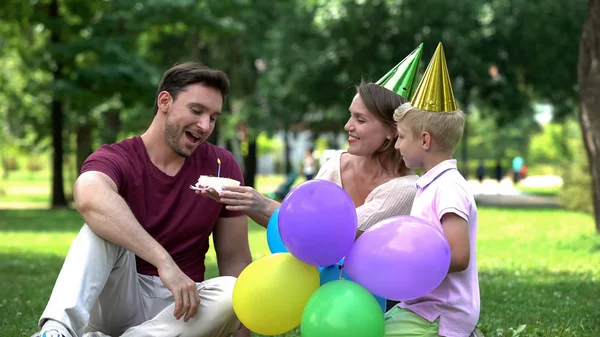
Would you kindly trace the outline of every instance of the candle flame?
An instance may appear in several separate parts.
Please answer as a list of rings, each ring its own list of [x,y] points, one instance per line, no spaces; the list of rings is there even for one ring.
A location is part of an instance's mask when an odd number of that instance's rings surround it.
[[[221,165],[221,162],[219,158],[217,160],[218,165]]]

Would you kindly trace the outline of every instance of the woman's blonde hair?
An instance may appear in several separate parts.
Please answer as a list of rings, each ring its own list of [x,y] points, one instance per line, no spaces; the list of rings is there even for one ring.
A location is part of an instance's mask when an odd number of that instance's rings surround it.
[[[445,152],[454,153],[455,149],[463,134],[465,119],[465,115],[461,110],[457,110],[450,112],[432,112],[415,108],[409,103],[405,103],[395,110],[393,117],[396,123],[402,122],[411,132],[414,137],[419,137],[424,132],[428,132],[435,141],[441,151]]]

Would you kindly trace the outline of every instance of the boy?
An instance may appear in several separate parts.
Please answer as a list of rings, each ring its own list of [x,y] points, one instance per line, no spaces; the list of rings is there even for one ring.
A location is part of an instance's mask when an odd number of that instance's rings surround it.
[[[449,243],[451,251],[451,264],[446,278],[434,291],[418,299],[403,302],[386,313],[386,336],[428,336],[467,337],[480,334],[475,327],[479,318],[480,304],[475,244],[477,228],[477,208],[473,197],[468,191],[466,182],[457,169],[456,160],[452,159],[452,155],[463,133],[464,123],[464,114],[456,106],[447,69],[442,45],[440,43],[410,103],[404,104],[397,109],[394,115],[399,135],[395,148],[400,151],[408,169],[422,168],[426,171],[417,181],[417,192],[411,211],[411,215],[426,220],[443,231]]]

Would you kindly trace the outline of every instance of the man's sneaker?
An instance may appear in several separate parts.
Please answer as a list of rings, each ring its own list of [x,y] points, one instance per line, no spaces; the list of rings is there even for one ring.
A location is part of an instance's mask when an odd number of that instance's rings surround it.
[[[42,332],[38,332],[31,336],[32,337],[65,337],[65,336],[55,329],[51,329],[53,330],[49,330]]]

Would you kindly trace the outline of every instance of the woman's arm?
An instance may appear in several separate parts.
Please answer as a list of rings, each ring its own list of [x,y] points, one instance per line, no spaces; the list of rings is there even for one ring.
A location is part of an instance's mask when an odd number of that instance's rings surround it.
[[[236,211],[243,211],[249,217],[258,224],[266,228],[272,215],[281,204],[261,194],[253,188],[248,186],[223,186],[223,192],[219,193],[213,189],[202,191],[198,191],[195,193],[208,197],[225,204],[227,210]]]
[[[407,177],[393,181],[386,185],[371,193],[363,205],[357,207],[358,227],[357,238],[365,231],[377,223],[392,216],[409,215],[411,210],[416,193],[416,184],[415,186],[416,177]]]

